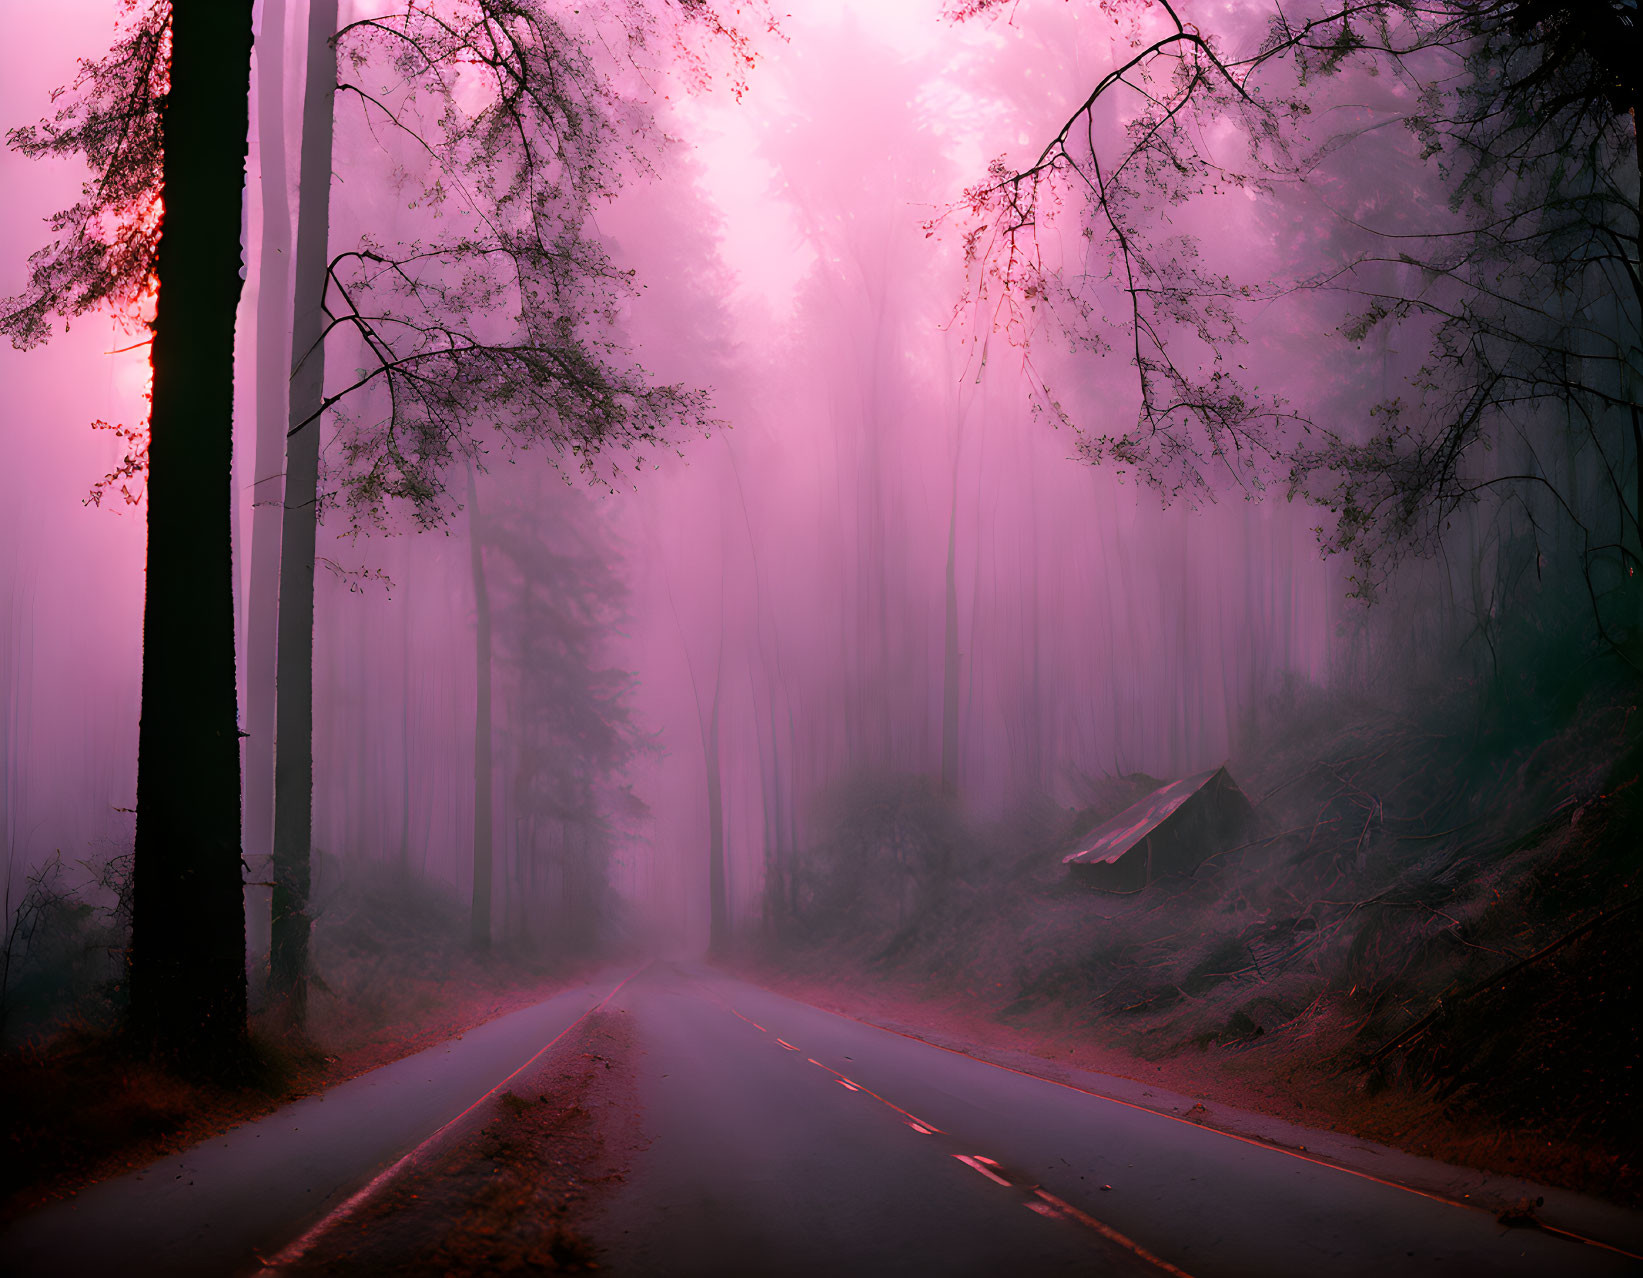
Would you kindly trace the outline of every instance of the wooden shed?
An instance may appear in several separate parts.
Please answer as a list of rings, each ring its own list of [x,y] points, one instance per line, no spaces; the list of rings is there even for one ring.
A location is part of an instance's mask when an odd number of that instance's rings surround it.
[[[1235,845],[1246,834],[1253,819],[1253,807],[1224,767],[1170,782],[1095,829],[1081,841],[1079,849],[1062,858],[1076,879],[1103,891],[1136,892],[1163,874],[1190,872],[1207,857]]]

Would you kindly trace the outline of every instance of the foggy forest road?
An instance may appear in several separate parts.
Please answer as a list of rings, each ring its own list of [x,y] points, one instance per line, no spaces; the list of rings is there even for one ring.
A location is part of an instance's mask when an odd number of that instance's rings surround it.
[[[114,1274],[228,1275],[251,1269],[396,1157],[456,1117],[612,991],[625,973],[614,970],[534,1005],[500,1017],[453,1039],[364,1074],[131,1173],[105,1181],[0,1229],[0,1276],[85,1278]]]
[[[264,1262],[329,1273],[322,1242],[368,1185],[397,1183],[396,1159],[440,1128],[444,1145],[471,1138],[477,1102],[561,1034],[560,1056],[584,1056],[576,1025],[596,1006],[623,1022],[631,1045],[624,1053],[641,1134],[618,1185],[578,1226],[599,1252],[600,1272],[619,1275],[1030,1275],[1063,1273],[1229,1275],[1607,1275],[1639,1272],[1634,1257],[1540,1231],[1502,1226],[1491,1212],[1446,1202],[1248,1140],[974,1058],[801,1003],[715,970],[660,961],[607,976],[310,1099],[18,1222],[0,1240],[0,1274],[251,1274]],[[1608,1240],[1635,1248],[1636,1216],[1560,1195],[1560,1209],[1610,1228]],[[424,1201],[408,1210],[435,1234],[445,1227]],[[551,1053],[535,1069],[565,1068]]]
[[[659,964],[623,990],[615,1003],[632,1013],[642,1050],[639,1084],[650,1144],[594,1234],[609,1253],[605,1269],[621,1275],[1170,1273],[1210,1275],[1573,1275],[1638,1273],[1637,1260],[1598,1247],[1499,1223],[1493,1213],[1444,1202],[1202,1127],[1003,1068],[811,1007],[715,972]]]

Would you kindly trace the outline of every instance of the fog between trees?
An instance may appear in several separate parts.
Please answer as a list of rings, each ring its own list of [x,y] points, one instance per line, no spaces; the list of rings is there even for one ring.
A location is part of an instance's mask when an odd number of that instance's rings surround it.
[[[839,787],[862,779],[951,795],[962,812],[990,820],[1034,802],[1080,803],[1087,777],[1123,771],[1177,776],[1221,764],[1288,689],[1309,684],[1381,697],[1443,673],[1496,678],[1503,635],[1525,610],[1572,619],[1588,598],[1579,545],[1544,499],[1455,503],[1427,549],[1386,581],[1376,609],[1348,597],[1350,561],[1319,555],[1334,516],[1237,466],[1168,502],[1126,465],[1088,465],[1090,438],[1131,429],[1140,400],[1119,308],[1098,281],[1082,294],[1089,331],[1011,329],[966,304],[963,199],[999,152],[1027,165],[1135,34],[1093,6],[1024,3],[1003,19],[950,22],[936,6],[796,5],[777,35],[754,31],[756,62],[739,97],[711,56],[712,83],[664,37],[633,58],[597,52],[620,130],[604,191],[567,215],[634,285],[598,305],[589,331],[659,385],[711,392],[705,412],[675,414],[661,438],[583,458],[483,419],[489,381],[471,388],[474,432],[429,505],[358,503],[361,423],[383,419],[378,387],[323,420],[314,635],[314,846],[319,859],[391,861],[467,895],[474,885],[477,632],[488,621],[492,735],[492,936],[496,943],[563,950],[621,937],[691,948],[709,939],[711,862],[722,848],[725,936],[761,935],[792,905],[788,876],[822,834]],[[143,509],[84,510],[78,499],[111,465],[85,422],[141,415],[142,353],[101,354],[134,339],[90,317],[41,353],[0,352],[13,393],[6,431],[0,744],[12,892],[55,848],[72,858],[131,839]],[[1237,185],[1147,206],[1205,272],[1277,283],[1360,253],[1357,227],[1376,217],[1449,219],[1447,180],[1416,131],[1354,120],[1364,137],[1304,184]],[[1356,299],[1317,294],[1265,298],[1241,317],[1239,359],[1264,386],[1352,445],[1370,437],[1364,407],[1420,377],[1431,327],[1375,327],[1351,341]],[[273,524],[258,513],[259,325],[278,313],[260,290],[288,286],[262,255],[280,244],[267,85],[254,87],[245,233],[247,280],[236,333],[234,555],[242,727],[247,723],[258,553]],[[329,249],[426,243],[462,220],[463,193],[429,196],[433,172],[344,94],[338,97]],[[1534,466],[1595,510],[1636,510],[1624,422],[1584,436],[1545,430],[1543,416],[1475,451],[1475,477]],[[8,123],[33,118],[72,62],[106,48],[112,7],[87,3],[35,37],[0,99]],[[6,293],[77,172],[7,154]],[[1064,281],[1100,267],[1071,193],[1038,228],[1039,247]],[[1395,119],[1404,90],[1349,64],[1313,91],[1322,116],[1356,103]],[[285,171],[295,217],[304,5],[285,11]],[[344,332],[325,350],[328,395],[358,379],[372,361]],[[1136,110],[1114,101],[1088,117],[1092,140],[1120,146]],[[1589,320],[1635,354],[1635,306]],[[247,890],[254,967],[267,933],[264,888]],[[1236,129],[1207,121],[1200,140],[1214,154],[1240,154]],[[512,310],[462,319],[487,341],[506,336]],[[1210,367],[1216,340],[1187,336],[1183,359]],[[264,882],[261,833],[245,831],[251,881]],[[1254,45],[1263,15],[1227,36]]]

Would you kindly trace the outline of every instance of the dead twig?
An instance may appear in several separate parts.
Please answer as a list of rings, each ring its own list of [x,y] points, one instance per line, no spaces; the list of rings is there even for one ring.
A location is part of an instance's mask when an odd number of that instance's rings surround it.
[[[1320,990],[1311,1002],[1297,1015],[1267,1031],[1267,1035],[1272,1035],[1299,1023],[1309,1015],[1322,999],[1326,990]]]

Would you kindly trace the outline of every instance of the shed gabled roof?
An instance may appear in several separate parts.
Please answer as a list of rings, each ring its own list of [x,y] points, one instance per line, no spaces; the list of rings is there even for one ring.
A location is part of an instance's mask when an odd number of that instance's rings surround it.
[[[1064,864],[1091,865],[1116,862],[1166,821],[1189,799],[1223,771],[1220,767],[1168,783],[1098,827],[1083,840],[1081,847],[1063,858]]]

